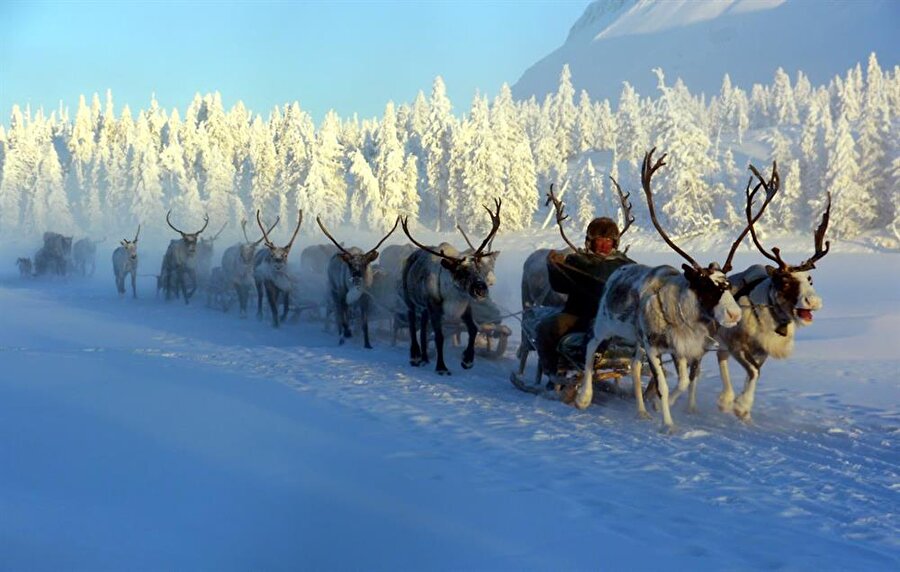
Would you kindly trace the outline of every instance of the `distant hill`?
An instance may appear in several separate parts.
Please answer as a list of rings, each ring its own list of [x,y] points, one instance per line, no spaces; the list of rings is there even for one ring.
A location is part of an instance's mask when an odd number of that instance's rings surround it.
[[[527,99],[533,95],[540,99],[557,89],[561,68],[568,62],[576,90],[586,89],[593,98],[617,101],[624,81],[629,81],[641,95],[655,95],[656,79],[651,69],[662,66],[670,83],[680,76],[692,93],[718,93],[724,73],[729,73],[734,85],[748,90],[755,83],[770,83],[775,71],[780,65],[794,78],[801,69],[814,84],[826,83],[834,75],[843,73],[858,62],[865,62],[870,52],[876,52],[884,70],[900,64],[900,2],[893,0],[720,0],[713,1],[682,0],[597,0],[591,4],[573,26],[565,43],[526,71],[512,89],[516,99]]]

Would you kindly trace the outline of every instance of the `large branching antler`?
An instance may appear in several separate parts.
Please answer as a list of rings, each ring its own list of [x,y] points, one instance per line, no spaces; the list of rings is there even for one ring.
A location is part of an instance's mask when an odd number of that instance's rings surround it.
[[[642,166],[641,175],[642,187],[646,196],[651,220],[654,226],[667,245],[674,250],[689,262],[696,270],[700,270],[701,266],[691,257],[674,243],[668,236],[662,228],[657,219],[652,197],[651,180],[656,171],[666,164],[664,160],[667,155],[664,153],[654,164],[652,158],[653,154],[656,150],[655,147],[645,154]]]
[[[245,219],[242,219],[241,224],[242,229],[245,240],[248,245],[258,246],[265,238],[265,233],[269,233],[276,227],[280,220],[280,216],[277,216],[275,222],[269,227],[268,231],[264,231],[264,235],[255,241],[251,241],[247,235],[246,226],[249,222]]]
[[[367,252],[366,256],[370,256],[378,250],[378,249],[396,229],[400,221],[400,218],[398,214],[397,220],[396,218],[395,223],[389,232],[371,249]]]
[[[141,227],[141,225],[139,224],[134,238],[132,242],[137,242],[140,233]]]
[[[462,235],[469,248],[474,252],[475,248],[471,241],[469,239],[462,227],[461,227],[458,223],[457,228]]]
[[[569,217],[564,212],[564,205],[560,200],[553,192],[553,183],[550,187],[545,204],[547,206],[553,204],[555,212],[556,221],[563,239],[574,251],[578,252],[581,250],[577,247],[569,240],[564,231],[563,222]]]
[[[780,270],[787,270],[789,266],[781,257],[779,247],[773,247],[772,252],[768,252],[761,244],[755,231],[754,225],[771,200],[770,193],[773,197],[780,184],[780,182],[775,163],[773,161],[773,173],[768,183],[765,179],[753,165],[750,165],[750,170],[759,182],[751,192],[750,188],[753,178],[751,177],[749,181],[745,192],[746,196],[746,202],[745,213],[748,223],[748,228],[753,242],[760,253],[767,258],[777,263]],[[765,187],[767,195],[760,212],[754,217],[752,214],[752,203],[755,196],[760,187]]]
[[[221,234],[227,226],[228,225],[228,221],[226,221],[221,228],[212,238],[208,239],[207,238],[208,242],[212,242],[216,240]]]
[[[488,213],[491,219],[492,227],[487,236],[473,254],[474,259],[493,255],[493,252],[484,252],[485,247],[491,242],[499,229],[501,221],[500,220],[500,211],[503,199],[497,198],[494,201],[496,208],[496,212],[492,211],[486,205],[482,205]]]
[[[318,225],[327,238],[329,238],[340,251],[348,255],[352,254],[340,244],[330,233],[317,215],[316,220]]]
[[[760,248],[755,233],[754,225],[759,219],[780,188],[780,177],[777,171],[777,163],[773,160],[772,173],[768,182],[762,177],[754,166],[750,164],[750,169],[759,181],[752,191],[749,189],[754,177],[749,178],[745,192],[747,225],[742,231],[732,245],[727,258],[721,270],[727,274],[732,268],[732,261],[740,244],[749,231],[752,235],[754,243]],[[752,215],[752,204],[760,188],[766,188],[766,195],[762,206],[756,215]],[[764,251],[764,255],[768,256]]]
[[[610,176],[612,182],[616,189],[623,212],[623,216],[625,223],[619,234],[620,238],[624,234],[635,220],[635,218],[632,213],[633,204],[628,200],[630,197],[630,193],[624,193],[614,177]]]
[[[797,266],[790,267],[792,271],[806,271],[815,269],[815,262],[825,256],[830,251],[830,241],[824,241],[824,249],[823,245],[824,236],[829,223],[831,203],[831,195],[828,191],[827,196],[826,210],[823,214],[822,219],[814,235],[814,240],[815,252],[813,256]]]
[[[419,248],[435,256],[457,263],[461,261],[461,259],[456,257],[447,255],[442,251],[437,251],[420,243],[413,238],[408,229],[408,217],[400,217],[400,223],[403,230],[406,235],[413,244]]]
[[[303,218],[303,213],[302,209],[298,209],[298,222],[292,235],[291,239],[288,244],[283,248],[290,250],[295,239],[298,234]]]
[[[194,235],[198,235],[204,231],[208,225],[209,221],[208,215],[204,214],[204,224],[202,228],[198,231],[194,233],[186,233],[177,228],[171,223],[170,219],[171,209],[167,213],[166,220],[167,224],[174,230],[183,236],[189,234]]]

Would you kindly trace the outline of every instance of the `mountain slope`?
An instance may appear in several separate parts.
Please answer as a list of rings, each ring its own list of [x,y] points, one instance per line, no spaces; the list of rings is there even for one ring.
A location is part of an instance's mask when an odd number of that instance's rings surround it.
[[[617,100],[624,81],[631,82],[641,94],[650,95],[657,85],[652,68],[662,67],[670,83],[680,76],[693,93],[717,93],[725,73],[730,73],[733,84],[748,89],[754,83],[769,83],[779,65],[793,77],[801,69],[813,83],[827,83],[829,78],[865,60],[875,50],[883,67],[889,68],[900,63],[900,42],[895,34],[900,24],[900,3],[884,0],[841,2],[821,0],[725,0],[714,2],[694,2],[686,0],[598,0],[588,6],[581,18],[574,24],[565,43],[526,71],[513,87],[514,96],[523,100],[534,95],[540,99],[556,89],[561,68],[568,62],[576,90],[586,89],[594,98]]]

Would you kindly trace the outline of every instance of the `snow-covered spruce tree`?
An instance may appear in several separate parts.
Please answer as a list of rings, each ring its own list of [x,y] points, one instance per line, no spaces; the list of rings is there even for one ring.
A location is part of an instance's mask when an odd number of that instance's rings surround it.
[[[163,150],[160,156],[160,173],[161,185],[166,206],[182,216],[194,219],[202,216],[204,210],[196,183],[188,174],[184,154],[184,150],[181,145],[177,127],[179,122],[177,113],[173,112],[169,124],[173,131],[168,138],[168,143]]]
[[[311,215],[320,216],[326,225],[333,227],[343,223],[347,200],[347,188],[342,160],[343,149],[338,138],[340,133],[340,120],[333,110],[327,113],[317,135],[316,144],[312,150],[310,165],[304,185],[304,191],[310,199]]]
[[[750,126],[753,128],[763,128],[771,126],[770,98],[767,88],[760,84],[754,84],[751,90],[749,116],[750,114]]]
[[[281,213],[279,190],[286,193],[287,187],[275,187],[276,173],[279,169],[278,159],[273,141],[268,126],[258,115],[251,123],[248,155],[252,172],[250,179],[251,213],[254,217],[257,210],[261,211],[268,221],[274,221]],[[280,166],[286,170],[294,166],[290,163]]]
[[[875,203],[877,217],[873,224],[878,228],[883,228],[892,222],[894,206],[891,202],[892,198],[887,188],[890,183],[891,159],[888,155],[890,141],[900,136],[900,127],[895,129],[890,118],[891,114],[883,90],[883,75],[873,53],[869,60],[866,89],[858,129],[859,137],[858,142],[860,157],[860,175],[862,184],[871,194]]]
[[[789,76],[780,66],[776,71],[773,85],[771,89],[771,99],[772,113],[774,117],[775,125],[794,125],[799,123],[799,117]]]
[[[715,167],[709,155],[711,143],[707,134],[696,124],[694,119],[679,103],[684,100],[665,85],[663,72],[656,68],[661,94],[657,141],[656,146],[668,154],[667,166],[658,189],[659,196],[655,198],[662,211],[669,219],[667,227],[678,233],[684,233],[710,229],[721,221],[716,215],[716,204],[729,198],[716,195],[717,188],[710,189],[704,178],[713,172]]]
[[[834,113],[844,115],[850,123],[858,120],[861,112],[863,92],[863,83],[861,67],[858,63],[855,68],[848,70],[846,78],[843,82],[835,82],[837,87],[838,95],[838,108]]]
[[[781,167],[782,179],[778,197],[769,208],[765,218],[767,222],[760,221],[762,227],[777,228],[784,230],[792,229],[797,225],[799,218],[796,209],[799,205],[802,196],[799,175],[799,160],[795,158],[791,140],[780,130],[776,128],[769,135],[768,142],[771,147],[770,159],[777,162]]]
[[[797,78],[794,88],[794,99],[798,112],[799,117],[803,116],[810,103],[810,99],[812,92],[812,86],[807,76],[802,71],[798,71]]]
[[[462,171],[452,181],[454,193],[459,197],[457,217],[463,224],[467,231],[485,231],[489,229],[489,219],[484,214],[483,205],[492,205],[495,198],[501,198],[504,187],[504,167],[501,155],[491,127],[487,99],[477,94],[473,100],[469,116],[462,124],[461,131],[464,142],[459,157]]]
[[[52,230],[64,234],[73,234],[77,231],[64,188],[62,170],[57,152],[51,141],[46,140],[42,146],[41,158],[37,171],[34,190],[34,210],[33,208],[35,230],[39,233],[41,229]]]
[[[609,151],[614,151],[616,146],[616,134],[617,130],[616,117],[612,112],[610,103],[608,99],[604,99],[603,101],[596,104],[594,114],[596,119],[595,136],[593,147],[598,150]]]
[[[71,159],[68,170],[65,175],[65,185],[68,196],[81,197],[78,201],[78,210],[80,215],[86,215],[99,208],[99,204],[92,204],[92,200],[98,202],[99,198],[96,194],[91,192],[91,178],[90,169],[92,162],[95,144],[95,126],[92,122],[92,116],[91,109],[87,107],[85,96],[81,95],[70,137],[67,143]],[[85,228],[93,230],[93,223],[88,216],[81,216],[80,221]]]
[[[597,137],[596,129],[597,125],[597,118],[594,111],[594,107],[588,94],[585,90],[582,90],[579,99],[575,124],[573,134],[573,152],[579,154],[594,148]]]
[[[838,119],[833,145],[828,150],[828,161],[825,176],[826,188],[832,193],[833,201],[831,216],[831,227],[836,237],[851,238],[869,229],[876,218],[874,197],[860,184],[858,155],[847,117],[842,114]]]
[[[0,180],[0,235],[12,236],[19,232],[26,206],[26,194],[33,188],[36,168],[40,160],[39,154],[31,133],[26,130],[24,115],[18,105],[13,105],[7,137],[7,147],[3,167],[3,176]]]
[[[132,221],[144,221],[151,222],[163,220],[165,213],[162,202],[163,193],[160,178],[159,158],[153,142],[146,113],[140,112],[135,128],[134,136],[129,152],[129,166],[131,186],[129,190],[131,197],[130,212],[131,216],[125,222],[126,227],[130,226]]]
[[[598,216],[608,216],[615,217],[615,210],[609,202],[609,198],[604,191],[604,182],[602,173],[597,172],[591,159],[588,155],[584,155],[579,160],[565,184],[569,191],[567,194],[569,199],[568,203],[574,206],[573,226],[579,229],[586,229],[591,220]]]
[[[551,133],[551,126],[548,118],[543,113],[539,115],[539,122],[536,133],[531,140],[532,144],[537,184],[537,194],[539,203],[548,191],[551,183],[559,187],[565,179],[567,175],[568,164],[560,152]]]
[[[571,78],[571,74],[568,64],[564,64],[560,76],[558,90],[553,98],[551,108],[551,118],[553,131],[556,143],[564,160],[567,160],[573,156],[576,150],[575,131],[577,112],[574,99],[575,93]]]
[[[649,142],[648,131],[644,116],[642,115],[639,97],[631,85],[625,81],[621,94],[616,119],[618,127],[616,142],[616,149],[620,158],[633,164],[638,164],[647,150]]]
[[[369,213],[369,228],[385,231],[392,227],[398,215],[409,216],[412,221],[418,220],[418,212],[410,212],[406,210],[409,204],[408,197],[410,192],[409,185],[415,186],[415,181],[410,181],[409,172],[406,168],[406,163],[403,149],[397,136],[395,112],[393,102],[388,102],[376,136],[375,174],[379,184],[380,199],[377,205]]]
[[[438,231],[453,227],[447,216],[452,210],[450,206],[449,167],[451,160],[452,137],[455,121],[451,114],[452,106],[446,94],[446,88],[442,78],[439,76],[434,79],[429,105],[429,111],[421,143],[424,155],[424,161],[419,167],[424,173],[427,183],[425,191],[421,196],[420,215],[422,221]]]
[[[202,149],[201,156],[202,165],[206,172],[204,189],[202,195],[206,196],[206,206],[205,210],[216,233],[223,224],[227,223],[233,228],[239,227],[240,221],[244,217],[245,209],[234,189],[234,168],[224,150],[220,149],[216,142],[211,141]]]
[[[531,224],[537,204],[537,184],[534,159],[531,152],[531,148],[517,115],[517,110],[512,98],[511,89],[504,83],[493,103],[490,113],[491,128],[502,160],[503,188],[499,190],[499,195],[503,197],[503,227],[508,230],[527,228]]]
[[[369,213],[376,208],[380,197],[380,192],[377,178],[360,150],[356,149],[351,153],[350,166],[348,173],[348,188],[350,196],[349,205],[349,220],[351,225],[357,228],[364,222],[372,221],[375,216]]]

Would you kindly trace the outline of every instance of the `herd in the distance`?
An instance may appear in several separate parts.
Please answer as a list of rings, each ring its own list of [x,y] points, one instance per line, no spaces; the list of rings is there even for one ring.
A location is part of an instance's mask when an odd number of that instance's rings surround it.
[[[661,410],[665,428],[674,426],[670,408],[683,393],[688,392],[688,411],[695,411],[701,358],[708,350],[716,352],[723,387],[718,400],[719,408],[749,422],[762,366],[769,357],[783,359],[792,354],[796,329],[810,324],[823,303],[813,287],[811,271],[830,248],[824,237],[830,215],[830,198],[814,237],[815,254],[797,266],[786,263],[778,247],[764,248],[754,227],[780,188],[776,164],[767,179],[754,166],[745,194],[745,224],[721,266],[714,262],[703,266],[672,241],[658,222],[653,201],[652,177],[665,164],[665,155],[654,161],[654,149],[645,155],[640,178],[652,222],[664,242],[687,262],[680,267],[628,264],[616,270],[608,280],[587,343],[584,366],[568,394],[576,407],[586,408],[594,398],[594,377],[603,367],[604,355],[613,339],[629,349],[633,391],[639,417],[648,417],[645,397]],[[463,327],[469,336],[460,361],[463,369],[473,368],[480,309],[490,304],[490,288],[495,281],[494,266],[499,253],[490,248],[501,224],[501,199],[488,208],[491,229],[476,248],[464,235],[469,248],[460,251],[447,242],[429,246],[413,238],[406,217],[398,217],[392,228],[370,250],[344,246],[317,217],[316,222],[331,244],[308,245],[302,252],[298,273],[288,262],[304,216],[300,210],[289,241],[280,247],[269,238],[280,219],[265,225],[262,212],[256,211],[259,238],[250,238],[247,220],[241,223],[244,240],[225,249],[219,265],[213,268],[214,243],[226,226],[211,237],[202,236],[210,223],[207,216],[197,232],[186,232],[173,225],[170,210],[165,223],[181,236],[169,242],[157,279],[157,293],[189,302],[199,288],[206,292],[208,304],[217,299],[225,310],[236,300],[242,318],[247,315],[251,292],[257,292],[257,317],[263,318],[265,297],[274,328],[288,317],[298,285],[317,280],[322,286],[320,308],[336,326],[340,345],[352,335],[351,323],[358,320],[365,348],[372,348],[368,321],[377,313],[390,319],[394,336],[401,327],[409,329],[411,365],[429,364],[429,340],[434,340],[437,374],[450,375],[444,359],[444,338],[448,323]],[[98,241],[45,232],[41,248],[31,257],[16,260],[21,276],[93,274]],[[547,248],[533,253],[525,260],[521,282],[523,311],[562,306],[566,297],[551,290],[547,276]],[[111,255],[118,294],[126,295],[126,280],[130,280],[131,294],[137,298],[139,224],[133,239],[123,239]],[[754,265],[739,272],[731,272],[734,255],[748,233],[758,251],[776,266]],[[743,391],[736,398],[727,366],[730,355],[747,373]],[[663,356],[671,356],[678,382],[670,394],[663,365]],[[399,226],[412,244],[394,244],[378,250]],[[633,220],[627,198],[613,178],[625,215],[625,232]],[[523,325],[520,372],[524,371],[530,345]],[[547,203],[553,202],[561,232],[564,207],[551,191]],[[645,388],[640,372],[647,363],[652,377]],[[754,213],[754,202],[761,193],[763,203]],[[562,233],[570,252],[577,249]]]

